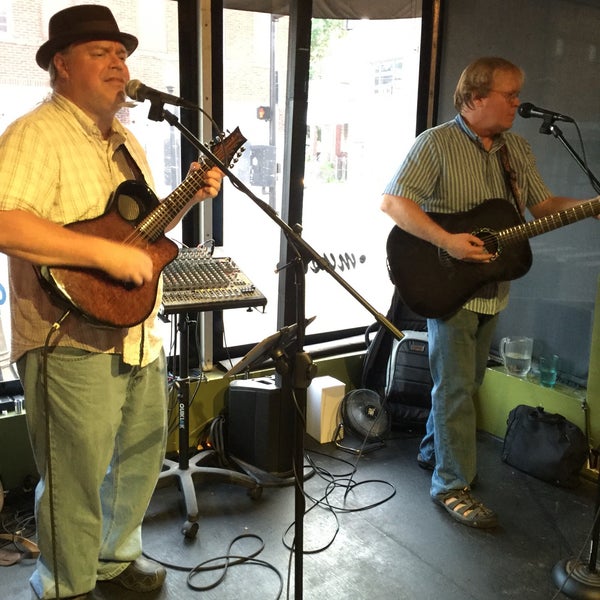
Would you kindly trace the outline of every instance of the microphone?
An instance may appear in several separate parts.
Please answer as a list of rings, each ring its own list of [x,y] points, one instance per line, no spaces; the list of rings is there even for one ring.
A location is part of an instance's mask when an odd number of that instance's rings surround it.
[[[190,109],[198,110],[198,106],[182,98],[152,88],[145,85],[140,81],[136,79],[129,80],[125,87],[126,94],[131,98],[140,102],[145,100],[158,101],[165,103]]]
[[[553,121],[560,121],[573,123],[574,119],[570,117],[547,109],[536,107],[531,103],[528,102],[520,104],[518,108],[519,115],[524,118],[529,118],[533,117]]]

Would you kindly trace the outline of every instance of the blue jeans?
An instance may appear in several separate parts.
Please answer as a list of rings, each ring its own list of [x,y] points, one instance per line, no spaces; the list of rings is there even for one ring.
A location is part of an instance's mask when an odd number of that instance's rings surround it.
[[[30,582],[38,598],[55,598],[54,547],[57,554],[59,589],[61,597],[83,594],[93,589],[97,580],[114,578],[142,554],[141,525],[163,464],[166,440],[167,385],[164,352],[151,364],[143,368],[124,365],[120,355],[90,353],[72,348],[57,347],[49,353],[47,366],[49,419],[47,424],[42,350],[30,351],[17,362],[25,394],[25,405],[29,434],[40,477],[35,494],[36,524],[40,556]],[[53,511],[50,506],[48,457],[51,461]]]
[[[451,490],[467,488],[476,475],[476,415],[474,396],[483,379],[488,358],[491,341],[498,315],[485,315],[462,309],[448,319],[428,319],[429,360],[434,385],[432,391],[432,406],[426,426],[426,433],[420,445],[420,452],[425,460],[435,462],[430,491],[432,497]]]

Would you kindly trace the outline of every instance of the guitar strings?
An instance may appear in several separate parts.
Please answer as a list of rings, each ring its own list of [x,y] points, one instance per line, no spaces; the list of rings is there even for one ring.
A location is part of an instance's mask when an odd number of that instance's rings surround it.
[[[199,184],[202,184],[204,176],[212,166],[206,159],[202,159],[200,163],[200,168],[194,171],[190,171],[179,187],[177,188],[159,204],[159,206],[140,222],[128,236],[122,242],[127,245],[136,245],[140,242],[144,243],[149,240],[154,240],[164,231],[166,227],[179,213],[181,209],[185,206],[185,202],[178,208],[172,211],[169,202],[175,200],[175,207],[179,206],[178,202],[180,197],[186,198],[196,190]],[[223,142],[220,148],[224,153],[223,161],[226,165],[231,159],[228,156],[225,142]]]

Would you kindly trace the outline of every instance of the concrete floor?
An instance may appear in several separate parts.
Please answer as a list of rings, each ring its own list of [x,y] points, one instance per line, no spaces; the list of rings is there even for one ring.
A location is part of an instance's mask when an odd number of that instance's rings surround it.
[[[518,472],[500,461],[501,441],[485,434],[479,437],[479,480],[474,493],[499,514],[500,526],[492,531],[475,530],[458,524],[429,499],[429,473],[419,468],[415,460],[419,436],[411,432],[393,432],[385,446],[358,459],[330,444],[320,446],[307,440],[307,453],[319,470],[304,483],[308,509],[301,521],[304,537],[301,569],[296,568],[290,548],[296,502],[294,486],[265,487],[260,498],[252,499],[242,487],[212,482],[197,483],[197,498],[200,511],[197,537],[187,538],[181,532],[186,519],[182,493],[175,484],[157,488],[146,518],[143,530],[145,553],[169,566],[167,581],[162,591],[139,595],[108,584],[99,584],[91,597],[98,600],[186,600],[198,597],[204,600],[303,598],[310,600],[348,599],[390,600],[407,599],[484,600],[529,600],[563,598],[550,575],[556,563],[590,549],[588,539],[595,509],[596,484],[586,480],[575,490],[557,488]],[[34,567],[30,559],[9,567],[0,567],[0,599],[29,600],[28,578]],[[221,584],[214,584],[222,574],[216,571],[193,574],[194,567],[223,555],[249,555],[257,552],[254,560],[229,568]],[[12,504],[4,508],[3,516],[15,509]],[[23,511],[28,511],[30,499],[24,499]]]

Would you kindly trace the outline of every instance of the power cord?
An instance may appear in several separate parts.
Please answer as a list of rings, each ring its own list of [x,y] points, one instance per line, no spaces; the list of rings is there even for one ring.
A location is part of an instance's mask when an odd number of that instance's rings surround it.
[[[272,564],[257,558],[264,549],[264,542],[260,536],[253,534],[241,534],[233,539],[229,544],[225,555],[210,558],[192,567],[183,566],[163,561],[144,552],[145,556],[161,564],[165,567],[177,571],[188,572],[187,585],[193,591],[202,592],[214,589],[223,583],[230,567],[245,565],[251,565],[263,567],[272,571],[277,575],[279,582],[279,587],[275,596],[275,600],[281,598],[283,587],[283,577],[277,568]],[[259,548],[249,554],[232,554],[232,548],[238,542],[250,539],[259,542]],[[194,584],[193,580],[203,574],[218,570],[222,571],[217,579],[204,585]]]
[[[396,490],[394,486],[387,481],[374,479],[357,482],[353,479],[357,471],[357,464],[338,457],[334,457],[318,451],[311,450],[304,453],[308,464],[325,483],[324,491],[320,497],[313,496],[304,489],[304,497],[313,504],[305,511],[305,515],[319,507],[329,511],[335,521],[335,529],[329,540],[319,547],[311,550],[304,550],[304,554],[316,554],[324,551],[330,547],[335,540],[340,529],[338,514],[358,512],[372,509],[385,503],[395,496]],[[350,494],[365,485],[382,485],[390,490],[381,499],[367,504],[350,507],[346,504]],[[318,465],[312,455],[321,456],[340,464],[349,467],[349,471],[335,474],[324,467]],[[287,543],[286,538],[293,528],[294,522],[288,526],[282,538],[282,542],[288,550],[293,550],[293,543]],[[338,504],[331,499],[338,490],[344,490],[343,497],[343,504]]]
[[[24,559],[35,559],[39,554],[39,550],[36,543],[29,539],[35,535],[35,519],[32,506],[27,509],[13,510],[8,508],[3,516],[0,528],[0,566],[9,566],[17,563]],[[12,547],[12,550],[6,549]]]
[[[50,341],[53,336],[60,328],[65,319],[69,316],[72,310],[68,309],[63,314],[51,327],[46,338],[42,352],[43,363],[42,366],[44,395],[43,397],[45,414],[45,436],[47,463],[47,484],[49,504],[50,525],[52,544],[52,557],[54,576],[55,596],[56,600],[60,600],[59,575],[59,568],[57,552],[57,539],[55,513],[54,496],[53,465],[50,440],[50,406],[48,388],[48,354],[50,347]]]

